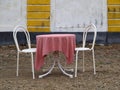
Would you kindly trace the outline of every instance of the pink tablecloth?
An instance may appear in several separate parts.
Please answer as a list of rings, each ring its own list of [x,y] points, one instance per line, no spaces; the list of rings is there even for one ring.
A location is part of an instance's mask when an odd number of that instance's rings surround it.
[[[44,56],[48,54],[50,52],[59,51],[63,52],[66,57],[66,60],[68,64],[72,63],[74,59],[74,52],[76,45],[76,38],[74,34],[50,34],[46,35],[40,35],[36,36],[36,46],[37,48],[35,60],[35,69],[38,70],[39,70],[44,63]]]

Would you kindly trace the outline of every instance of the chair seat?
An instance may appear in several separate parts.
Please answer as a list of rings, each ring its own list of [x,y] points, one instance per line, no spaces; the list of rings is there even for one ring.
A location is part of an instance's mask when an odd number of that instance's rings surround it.
[[[24,49],[20,52],[28,53],[32,52],[36,52],[36,48],[29,48],[31,49],[27,48],[29,49]]]
[[[76,50],[74,51],[81,51],[90,50],[92,49],[88,48],[78,47],[74,49]]]

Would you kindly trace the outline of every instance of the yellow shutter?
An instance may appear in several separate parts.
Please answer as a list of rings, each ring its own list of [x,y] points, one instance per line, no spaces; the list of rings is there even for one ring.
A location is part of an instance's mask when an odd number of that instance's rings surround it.
[[[108,32],[120,32],[120,0],[108,0]]]
[[[50,0],[27,0],[27,26],[29,31],[32,32],[50,32]]]

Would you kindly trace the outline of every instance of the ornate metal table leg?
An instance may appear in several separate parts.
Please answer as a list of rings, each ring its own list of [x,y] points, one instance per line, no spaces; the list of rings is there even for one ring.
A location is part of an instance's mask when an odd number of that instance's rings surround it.
[[[73,78],[73,75],[67,73],[63,68],[58,59],[57,61],[59,69],[64,73],[62,74],[64,74],[70,77],[71,78]]]
[[[39,75],[39,78],[45,77],[46,76],[51,73],[51,72],[53,69],[55,65],[55,59],[53,63],[53,64],[49,70],[49,71],[42,75]]]

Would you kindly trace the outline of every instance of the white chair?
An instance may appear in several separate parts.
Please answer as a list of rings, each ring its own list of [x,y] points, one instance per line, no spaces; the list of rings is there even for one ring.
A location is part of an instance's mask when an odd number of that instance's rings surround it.
[[[30,53],[31,54],[31,58],[32,70],[33,79],[35,79],[34,70],[34,66],[33,53],[36,52],[36,48],[31,48],[31,44],[29,32],[23,27],[23,26],[19,25],[15,27],[13,31],[13,36],[14,40],[17,50],[17,67],[16,76],[18,76],[19,66],[19,54],[22,53]],[[21,50],[19,46],[17,35],[18,32],[20,32],[24,33],[28,47],[29,48],[23,49]]]
[[[83,32],[83,40],[82,47],[77,47],[75,48],[76,54],[75,68],[75,77],[77,77],[77,73],[78,59],[78,54],[79,56],[78,52],[81,51],[83,52],[83,73],[85,71],[84,64],[84,51],[92,51],[93,62],[94,74],[96,74],[95,63],[94,49],[95,42],[96,40],[97,30],[95,25],[94,24],[90,24],[92,25],[87,26]],[[88,41],[86,41],[88,34],[88,33],[91,29],[94,33],[94,34],[91,47],[86,47],[86,42]]]

